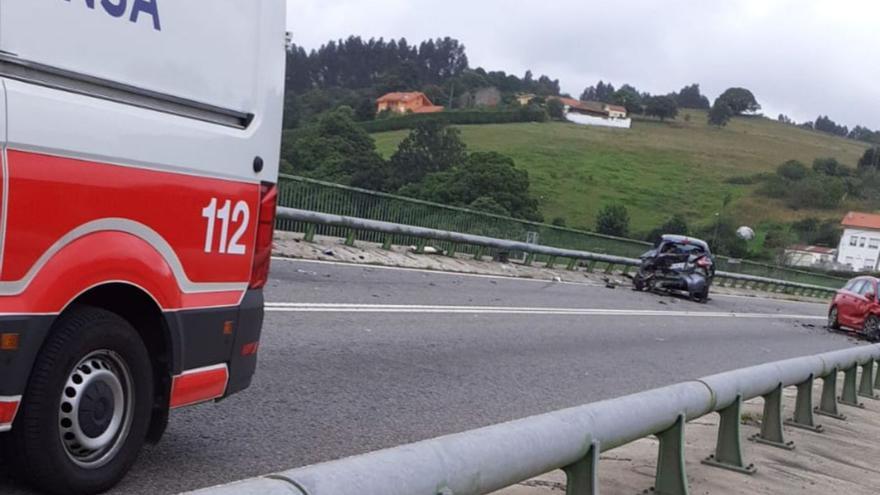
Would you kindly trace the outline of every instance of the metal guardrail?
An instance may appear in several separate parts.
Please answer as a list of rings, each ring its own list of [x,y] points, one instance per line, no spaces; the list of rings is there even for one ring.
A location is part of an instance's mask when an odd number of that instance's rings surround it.
[[[278,207],[277,218],[308,224],[305,235],[307,242],[314,239],[317,225],[329,225],[347,229],[346,245],[354,245],[356,231],[368,231],[384,234],[383,248],[390,249],[393,236],[403,236],[420,239],[417,251],[423,251],[428,240],[448,242],[454,247],[446,253],[453,257],[456,253],[455,245],[470,245],[478,247],[475,257],[479,260],[485,253],[484,249],[493,249],[497,251],[527,253],[525,264],[532,264],[538,255],[546,256],[546,265],[552,268],[560,258],[568,259],[567,269],[575,270],[580,262],[586,262],[587,271],[594,271],[599,263],[603,264],[606,273],[610,273],[617,267],[621,267],[624,274],[641,263],[637,259],[526,243],[414,226],[289,208]],[[827,287],[722,271],[717,271],[716,275],[719,285],[761,289],[773,292],[779,291],[812,296],[833,294],[835,289]]]
[[[545,245],[629,257],[637,257],[652,246],[648,242],[605,235],[583,229],[563,227],[430,202],[396,195],[341,185],[303,177],[282,174],[279,179],[279,206],[437,229],[504,239],[526,240],[528,234],[534,231]],[[749,260],[733,259],[720,255],[716,257],[717,270],[828,287],[841,287],[847,279],[817,272],[771,265]],[[302,224],[285,220],[277,223],[281,230],[302,231]],[[358,232],[357,239],[371,242],[382,242],[378,233]],[[324,235],[337,235],[338,227],[322,226],[317,231]],[[463,246],[463,251],[473,255],[473,247]]]
[[[763,396],[764,404],[761,431],[750,439],[791,451],[795,445],[785,440],[783,425],[819,431],[823,428],[815,423],[812,394],[815,378],[823,379],[822,396],[815,413],[844,421],[837,404],[858,406],[859,396],[874,398],[874,390],[880,383],[880,370],[875,378],[875,364],[880,358],[880,344],[781,361],[728,372],[649,391],[330,462],[305,467],[192,493],[200,495],[483,495],[560,468],[567,473],[567,495],[596,495],[599,454],[652,434],[660,438],[654,492],[665,495],[687,495],[688,483],[685,471],[684,432],[686,422],[717,411],[721,415],[715,452],[703,463],[751,475],[757,468],[744,460],[741,444],[741,402]],[[782,388],[797,386],[796,408],[789,420],[783,421]],[[837,399],[837,379],[840,371],[845,374],[841,397]],[[863,370],[858,381],[859,366]]]

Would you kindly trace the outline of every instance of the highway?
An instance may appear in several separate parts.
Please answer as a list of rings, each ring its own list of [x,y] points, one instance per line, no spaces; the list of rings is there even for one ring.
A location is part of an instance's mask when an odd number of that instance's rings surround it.
[[[744,366],[853,346],[850,338],[824,330],[825,305],[717,295],[705,306],[676,298],[590,284],[574,284],[275,259],[266,297],[268,302],[259,367],[252,388],[219,404],[208,404],[173,412],[167,434],[159,445],[148,448],[115,494],[170,494],[446,434],[621,395]],[[15,483],[0,466],[0,493],[13,495],[33,493]]]

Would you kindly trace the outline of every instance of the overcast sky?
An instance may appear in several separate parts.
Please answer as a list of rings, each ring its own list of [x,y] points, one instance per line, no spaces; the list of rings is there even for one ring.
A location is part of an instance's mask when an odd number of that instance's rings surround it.
[[[873,0],[738,0],[723,1],[689,0],[558,0],[545,2],[510,0],[288,0],[288,25],[295,43],[312,50],[329,40],[355,34],[364,37],[406,38],[411,42],[448,35],[464,42],[471,65],[522,75],[527,69],[559,79],[563,90],[577,97],[585,87],[601,79],[618,87],[624,83],[634,84],[640,91],[664,94],[696,81],[711,100],[729,86],[743,86],[753,91],[769,117],[784,113],[799,121],[814,120],[820,113],[850,127],[859,124],[880,129],[880,2]]]

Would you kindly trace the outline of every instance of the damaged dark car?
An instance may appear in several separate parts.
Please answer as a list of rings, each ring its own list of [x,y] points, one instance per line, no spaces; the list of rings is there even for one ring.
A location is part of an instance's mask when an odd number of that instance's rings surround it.
[[[645,253],[640,257],[641,261],[638,272],[633,276],[633,288],[639,291],[665,291],[686,293],[693,301],[703,303],[708,302],[710,289],[715,273],[715,264],[708,244],[702,240],[679,235],[664,235],[655,248]]]

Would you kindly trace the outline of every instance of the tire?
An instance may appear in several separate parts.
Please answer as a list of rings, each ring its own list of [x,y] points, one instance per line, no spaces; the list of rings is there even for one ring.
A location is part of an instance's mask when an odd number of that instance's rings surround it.
[[[863,331],[866,339],[872,342],[876,342],[880,341],[880,316],[874,315],[869,315],[866,319],[864,324]]]
[[[838,314],[838,308],[834,305],[829,312],[828,321],[828,326],[829,330],[840,330],[841,327],[839,323]]]
[[[145,440],[149,425],[154,394],[151,361],[142,340],[131,325],[116,314],[95,307],[82,306],[70,309],[57,321],[38,355],[7,445],[7,458],[24,481],[43,491],[61,495],[90,495],[108,490],[121,480],[134,463]]]
[[[689,295],[692,301],[702,304],[707,304],[709,297],[709,290],[707,286],[706,288],[699,292],[693,293]]]

